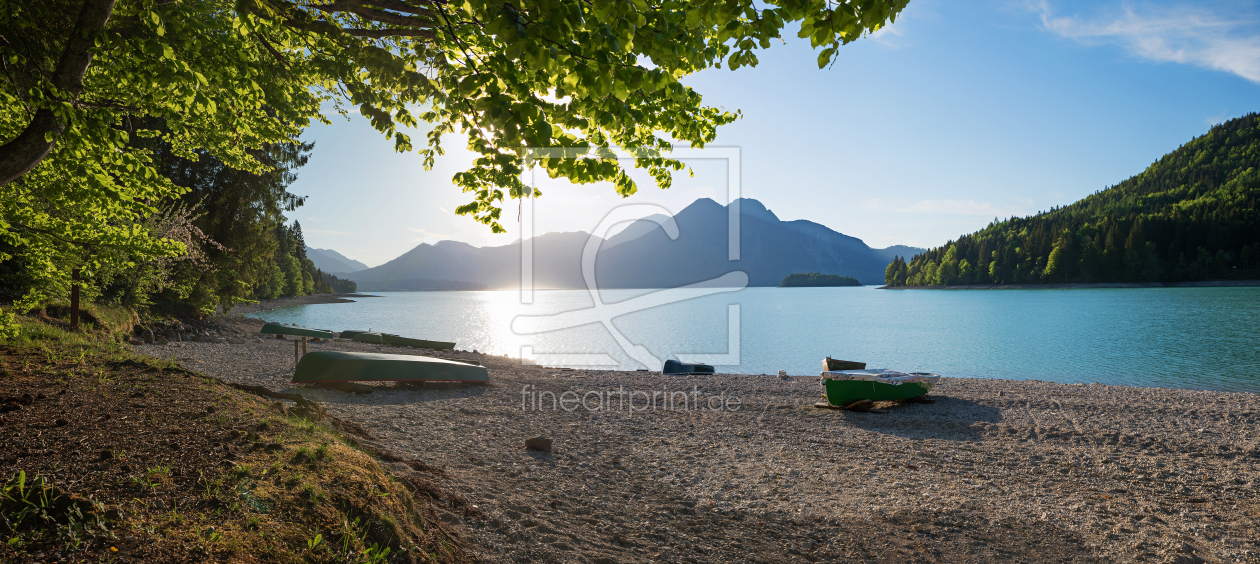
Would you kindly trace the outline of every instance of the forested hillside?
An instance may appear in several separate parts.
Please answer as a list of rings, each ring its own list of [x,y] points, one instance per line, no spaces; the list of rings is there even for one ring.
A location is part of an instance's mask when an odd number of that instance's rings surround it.
[[[59,267],[78,268],[84,298],[134,308],[181,312],[208,311],[217,306],[231,307],[235,303],[286,296],[356,291],[356,283],[321,272],[306,255],[306,247],[300,223],[287,223],[283,213],[301,207],[303,199],[286,191],[296,177],[296,170],[306,163],[309,143],[273,144],[251,153],[271,170],[256,175],[230,167],[206,152],[194,153],[195,159],[179,155],[168,143],[137,141],[152,153],[157,171],[184,192],[178,199],[155,206],[150,214],[134,218],[138,227],[147,231],[149,239],[182,242],[185,251],[176,255],[140,261],[109,257],[115,250],[106,245],[87,245],[14,222],[14,231],[26,237],[24,248],[0,242],[0,259],[7,252],[12,258],[0,262],[0,301],[24,302],[36,308],[44,299],[65,297],[67,280],[47,274],[35,249],[46,252]]]
[[[283,213],[302,206],[305,199],[286,190],[297,177],[297,170],[306,164],[312,143],[270,144],[253,155],[270,168],[265,174],[253,174],[233,168],[207,154],[201,154],[197,160],[181,157],[166,144],[155,147],[160,171],[174,183],[189,189],[181,198],[181,203],[198,213],[193,223],[214,243],[204,246],[210,266],[188,275],[196,279],[183,297],[167,292],[166,300],[182,300],[193,304],[220,303],[226,305],[249,300],[326,293],[355,291],[354,282],[339,279],[319,270],[307,256],[305,240],[299,222],[287,224]]]
[[[1142,173],[1070,205],[1028,217],[993,222],[984,229],[913,257],[909,262],[898,256],[886,270],[886,285],[895,286],[986,284],[1032,284],[1078,282],[1160,282],[1260,278],[1260,115],[1252,113],[1217,126],[1154,163]]]

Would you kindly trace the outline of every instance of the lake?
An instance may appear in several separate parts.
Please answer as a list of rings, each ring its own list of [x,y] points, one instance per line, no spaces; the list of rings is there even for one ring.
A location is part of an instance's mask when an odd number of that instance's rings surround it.
[[[447,292],[386,292],[351,303],[296,306],[253,314],[266,320],[334,330],[369,329],[425,339],[455,341],[459,349],[531,358],[547,366],[604,367],[631,370],[676,357],[707,361],[730,373],[817,375],[822,357],[868,362],[868,367],[932,372],[951,377],[978,377],[1260,392],[1260,287],[954,291],[880,290],[870,287],[834,288],[747,288],[740,290],[604,290],[600,310],[587,290],[536,291],[531,304],[523,304],[519,291]]]

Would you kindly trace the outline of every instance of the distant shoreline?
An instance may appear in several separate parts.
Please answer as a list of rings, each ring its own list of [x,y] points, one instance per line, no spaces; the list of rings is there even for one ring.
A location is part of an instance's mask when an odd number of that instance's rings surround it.
[[[239,304],[230,309],[229,314],[246,314],[255,313],[293,306],[302,305],[346,303],[354,303],[355,300],[346,298],[374,298],[378,296],[356,293],[348,294],[319,294],[295,297],[285,297],[268,300],[261,300],[255,304]]]
[[[1219,280],[1215,281],[1181,282],[1175,283],[1097,283],[1093,284],[1085,283],[1054,284],[960,285],[902,286],[893,287],[889,286],[881,286],[876,289],[895,290],[1008,290],[1031,289],[1098,289],[1121,288],[1157,288],[1180,287],[1249,287],[1260,286],[1260,280]]]

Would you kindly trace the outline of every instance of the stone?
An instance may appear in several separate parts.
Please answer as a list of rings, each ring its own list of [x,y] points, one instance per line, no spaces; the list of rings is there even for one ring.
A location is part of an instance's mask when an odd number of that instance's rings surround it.
[[[227,340],[227,341],[232,344],[245,344],[245,339],[238,337],[232,337]]]
[[[525,443],[527,449],[545,452],[551,452],[553,445],[553,439],[540,436],[527,439]]]
[[[128,343],[136,346],[145,344],[145,341],[141,339],[134,337],[128,339]]]
[[[145,343],[154,343],[155,337],[153,331],[149,329],[145,329],[142,333],[141,337]]]

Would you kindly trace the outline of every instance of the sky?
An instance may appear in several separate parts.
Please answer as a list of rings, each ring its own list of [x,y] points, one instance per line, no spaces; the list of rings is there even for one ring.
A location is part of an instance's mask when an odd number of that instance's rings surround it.
[[[809,44],[792,36],[760,54],[758,68],[705,70],[684,80],[711,105],[743,112],[743,119],[720,129],[714,147],[738,148],[740,196],[758,199],[783,220],[808,219],[881,248],[898,244],[932,248],[983,227],[996,218],[1027,215],[1069,203],[1126,179],[1217,123],[1260,109],[1260,3],[1221,1],[1118,2],[1111,1],[912,0],[894,25],[844,47],[833,67],[819,71]],[[515,201],[508,201],[503,214],[507,234],[492,235],[487,227],[453,211],[469,200],[449,180],[473,161],[458,135],[443,141],[448,154],[427,172],[418,153],[400,154],[359,115],[308,128],[302,140],[315,142],[315,150],[289,191],[308,197],[306,205],[288,216],[301,222],[309,247],[330,248],[375,267],[421,244],[453,239],[479,246],[507,244],[521,236]],[[712,160],[688,160],[696,175],[676,174],[673,188],[661,191],[639,174],[640,193],[622,200],[608,184],[575,186],[538,176],[533,231],[591,231],[614,206],[649,202],[676,213],[700,197],[727,201],[727,170]]]

